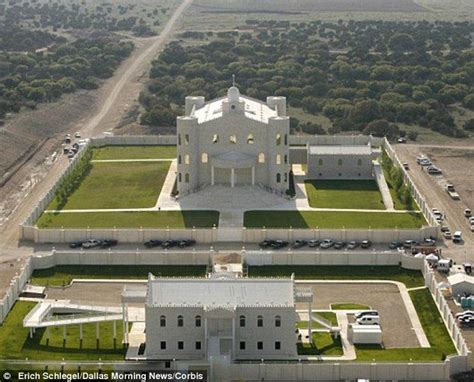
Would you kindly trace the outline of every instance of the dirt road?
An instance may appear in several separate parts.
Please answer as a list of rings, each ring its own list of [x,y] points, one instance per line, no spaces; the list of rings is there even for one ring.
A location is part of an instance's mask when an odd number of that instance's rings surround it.
[[[137,47],[130,57],[124,61],[112,78],[106,81],[99,91],[99,101],[89,117],[80,121],[72,131],[80,131],[83,137],[95,136],[105,131],[113,129],[126,113],[132,102],[136,101],[146,79],[152,61],[163,48],[171,35],[180,17],[193,0],[184,0],[171,16],[160,35],[151,38],[137,39],[136,43]],[[15,211],[0,229],[0,262],[7,257],[11,258],[15,249],[23,249],[18,252],[18,256],[27,255],[30,251],[18,242],[18,226],[23,221],[40,198],[51,186],[68,163],[66,158],[60,157],[49,169],[48,173],[30,189],[25,191],[19,199],[18,205]],[[30,170],[30,163],[26,162],[24,166]]]

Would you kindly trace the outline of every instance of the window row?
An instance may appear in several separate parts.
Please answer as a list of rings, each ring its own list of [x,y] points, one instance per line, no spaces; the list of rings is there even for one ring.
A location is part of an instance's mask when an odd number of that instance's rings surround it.
[[[246,327],[246,320],[247,322],[246,316],[242,315],[239,318],[239,326],[242,327]],[[257,318],[256,325],[257,323],[257,327],[263,327],[264,325],[264,321],[263,316],[259,315]],[[275,316],[274,319],[274,326],[277,327],[281,327],[281,316]]]
[[[202,323],[202,319],[201,316],[197,315],[194,320],[195,324],[195,327],[201,327]],[[184,319],[182,315],[179,315],[177,318],[177,326],[179,327],[183,327],[184,325]],[[166,316],[162,315],[160,317],[160,327],[166,327],[167,321],[167,320]]]
[[[324,164],[323,158],[318,160],[318,165],[321,166],[325,165]],[[357,161],[357,165],[360,166],[362,166],[363,162],[362,159],[358,159]],[[338,159],[338,165],[341,166],[343,165],[343,161],[342,159]],[[349,162],[352,164],[352,161]]]
[[[190,179],[190,177],[189,173],[185,173],[184,177],[184,181],[185,183],[189,183]],[[182,182],[182,175],[180,172],[178,175],[178,181],[181,182]]]
[[[262,341],[257,341],[256,346],[257,350],[264,350],[264,342]],[[277,350],[281,350],[281,342],[279,341],[275,341],[274,344],[274,349]],[[240,341],[239,345],[239,349],[242,350],[246,350],[246,342],[244,341]]]
[[[276,175],[276,181],[277,183],[281,183],[281,175],[282,174],[278,173]],[[284,173],[284,182],[286,183],[288,180],[288,174],[286,173]]]
[[[185,349],[185,345],[184,341],[179,341],[178,340],[177,345],[178,350],[183,350]],[[194,345],[195,350],[200,350],[202,349],[202,345],[201,341],[196,341]],[[167,346],[167,342],[165,341],[161,341],[160,344],[160,349],[162,350],[166,350]]]
[[[183,161],[183,157],[182,155],[178,155],[178,164],[183,164],[189,165],[191,162],[190,155],[186,154],[185,156],[184,154],[184,163]],[[201,162],[204,163],[208,163],[208,153],[202,153],[201,156]],[[258,163],[265,163],[265,154],[263,153],[259,153],[258,158]],[[282,158],[281,154],[277,154],[276,156],[275,163],[278,165],[282,164]],[[284,155],[283,158],[283,162],[284,164],[288,164],[288,155]]]
[[[253,134],[248,134],[246,141],[247,144],[254,144],[255,142],[255,138],[254,138]],[[211,143],[216,144],[220,142],[220,138],[219,134],[213,134],[212,138]],[[229,143],[232,144],[236,144],[237,142],[237,135],[233,134],[229,136]],[[278,147],[282,142],[282,138],[281,134],[277,134],[275,139],[275,143]],[[288,136],[286,133],[284,136],[284,145],[288,145]],[[185,139],[185,144],[189,144],[189,138],[188,136],[188,140]],[[180,142],[181,141],[178,135],[178,142]]]
[[[184,145],[189,145],[190,141],[189,134],[185,134],[184,137]],[[178,145],[181,145],[182,143],[182,139],[181,134],[178,134]]]

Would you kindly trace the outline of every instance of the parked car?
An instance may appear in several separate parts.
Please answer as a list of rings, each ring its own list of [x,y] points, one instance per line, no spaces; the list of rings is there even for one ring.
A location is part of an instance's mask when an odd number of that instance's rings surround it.
[[[437,175],[442,174],[441,168],[440,170],[438,167],[434,166],[429,166],[427,170],[429,174],[433,175]]]
[[[451,240],[452,239],[452,235],[451,231],[447,230],[449,231],[444,231],[443,233],[443,237],[448,240]]]
[[[472,316],[465,316],[459,319],[458,320],[458,324],[462,327],[474,327],[474,317]]]
[[[295,240],[291,246],[291,248],[296,249],[301,248],[307,245],[307,241],[305,240]]]
[[[355,314],[355,318],[357,319],[360,318],[364,316],[379,316],[379,314],[377,310],[367,310],[363,311],[360,311]]]
[[[118,241],[117,240],[107,239],[105,240],[101,240],[100,243],[100,248],[109,248],[117,245],[118,243]]]
[[[356,318],[356,323],[360,325],[380,325],[380,317],[377,315],[365,315],[361,317],[357,319]]]
[[[440,230],[442,231],[440,232],[445,232],[450,231],[449,227],[445,225],[443,225],[444,226],[441,226]]]
[[[82,248],[87,249],[88,249],[100,246],[102,241],[94,239],[90,239],[85,242],[82,243]]]
[[[403,137],[399,137],[401,138],[398,138],[397,142],[399,143],[403,143],[402,144],[407,142],[407,139]]]
[[[194,246],[196,243],[196,241],[192,239],[186,239],[184,240],[180,240],[178,243],[178,247],[180,248],[184,248]]]
[[[470,228],[471,232],[474,232],[474,223],[471,223]]]
[[[436,246],[436,240],[429,238],[425,238],[421,243],[420,241],[420,245],[423,246]]]
[[[324,239],[321,243],[320,245],[321,249],[326,249],[330,248],[334,246],[334,241],[330,239]]]
[[[366,249],[371,247],[372,246],[372,242],[368,240],[363,240],[361,243],[361,248],[362,248]]]
[[[178,241],[176,240],[167,240],[162,242],[161,246],[163,249],[167,249],[175,247],[178,245]]]
[[[427,156],[424,154],[419,154],[416,159],[417,163],[420,164],[421,164],[421,162],[425,160],[429,160]]]
[[[259,243],[259,247],[263,249],[269,248],[271,245],[271,240],[264,240]]]
[[[469,218],[472,216],[472,212],[471,209],[467,208],[464,211],[464,216],[468,218]]]
[[[406,162],[405,162],[402,164],[404,169],[407,170],[409,170],[409,164]]]
[[[458,243],[462,242],[462,232],[460,231],[456,231],[455,233],[454,231],[453,238],[453,243]]]
[[[81,248],[83,243],[82,241],[75,241],[77,242],[73,242],[69,244],[69,247],[73,249],[76,248]]]
[[[431,166],[432,164],[432,163],[428,158],[424,158],[419,161],[419,164],[422,166]]]
[[[357,241],[350,241],[347,246],[347,248],[351,250],[355,249],[360,246],[360,243]]]
[[[474,317],[474,311],[468,310],[455,314],[455,318],[457,319],[459,317],[466,316],[470,316]]]
[[[410,249],[414,246],[416,245],[416,241],[414,240],[405,240],[403,244],[403,247],[406,249]]]
[[[314,248],[320,246],[321,242],[320,240],[314,239],[313,240],[309,240],[308,242],[308,246],[312,248]]]
[[[389,244],[389,248],[392,249],[396,249],[401,248],[403,247],[403,243],[399,241],[393,241]]]
[[[80,132],[76,132],[75,134],[75,138],[81,138],[81,136]]]
[[[276,249],[280,249],[285,247],[289,245],[290,244],[286,241],[280,240],[273,240],[271,243],[271,248]]]
[[[345,247],[346,245],[346,243],[342,241],[338,241],[334,243],[334,248],[337,249],[341,249]]]
[[[146,242],[145,241],[144,246],[148,248],[152,248],[156,247],[161,246],[162,242],[162,240],[150,240]]]

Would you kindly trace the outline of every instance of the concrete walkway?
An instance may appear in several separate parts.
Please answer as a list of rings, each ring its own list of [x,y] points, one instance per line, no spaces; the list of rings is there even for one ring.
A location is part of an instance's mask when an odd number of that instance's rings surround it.
[[[378,162],[374,162],[374,168],[375,178],[379,187],[383,200],[386,210],[393,212],[395,210],[393,200],[387,183],[381,166]]]

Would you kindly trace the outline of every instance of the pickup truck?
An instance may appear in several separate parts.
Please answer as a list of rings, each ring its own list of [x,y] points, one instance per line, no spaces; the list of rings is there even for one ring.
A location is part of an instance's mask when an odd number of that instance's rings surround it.
[[[454,186],[451,184],[447,184],[446,186],[446,190],[450,197],[454,200],[460,200],[460,196],[459,195],[455,190]]]

